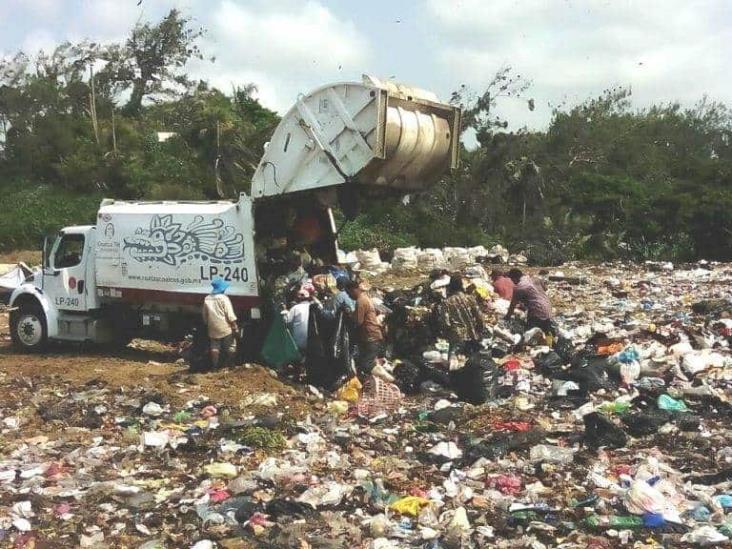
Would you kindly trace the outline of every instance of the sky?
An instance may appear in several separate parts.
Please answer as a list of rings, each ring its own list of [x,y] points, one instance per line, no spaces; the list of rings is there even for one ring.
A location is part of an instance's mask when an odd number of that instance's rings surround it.
[[[363,72],[427,89],[446,99],[463,84],[481,93],[497,70],[507,66],[533,83],[523,98],[501,100],[495,113],[510,121],[510,128],[546,129],[554,107],[571,106],[614,86],[631,87],[634,104],[640,108],[653,103],[677,101],[690,106],[704,96],[732,104],[732,1],[657,0],[370,0],[366,2],[347,0],[142,0],[138,7],[138,0],[0,0],[0,55],[51,48],[56,42],[88,38],[97,41],[122,40],[137,21],[157,20],[175,6],[208,31],[201,42],[202,52],[216,61],[192,63],[191,73],[226,91],[237,85],[255,83],[261,103],[283,114],[300,94],[334,81],[359,81]],[[534,99],[535,110],[528,109],[528,99]]]

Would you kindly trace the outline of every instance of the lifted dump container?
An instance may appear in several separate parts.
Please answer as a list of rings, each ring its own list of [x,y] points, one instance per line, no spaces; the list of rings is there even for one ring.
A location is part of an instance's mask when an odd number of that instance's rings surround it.
[[[386,188],[405,193],[425,190],[448,169],[457,166],[460,126],[460,109],[441,102],[433,93],[365,76],[363,82],[331,84],[300,98],[279,124],[254,174],[251,193],[254,199],[303,191],[348,185]]]

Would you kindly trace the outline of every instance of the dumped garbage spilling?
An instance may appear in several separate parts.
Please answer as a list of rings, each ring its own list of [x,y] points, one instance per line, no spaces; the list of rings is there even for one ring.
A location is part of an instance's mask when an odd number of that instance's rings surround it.
[[[283,371],[248,365],[197,375],[171,358],[134,351],[138,366],[126,374],[121,359],[100,353],[83,359],[70,352],[42,357],[15,354],[10,350],[6,315],[2,317],[0,353],[0,539],[4,545],[22,547],[232,548],[237,547],[433,547],[641,547],[722,546],[732,538],[732,476],[731,391],[732,267],[724,264],[569,265],[531,275],[544,280],[555,311],[556,334],[528,325],[520,314],[505,321],[509,303],[496,295],[484,267],[454,255],[447,263],[461,270],[486,319],[486,331],[478,346],[457,352],[438,336],[429,315],[445,294],[442,273],[428,273],[445,258],[442,250],[395,255],[388,273],[380,259],[362,254],[357,261],[380,276],[370,279],[371,295],[389,310],[388,356],[363,381],[353,377],[328,388],[310,386]],[[506,250],[493,250],[497,264],[506,261]]]

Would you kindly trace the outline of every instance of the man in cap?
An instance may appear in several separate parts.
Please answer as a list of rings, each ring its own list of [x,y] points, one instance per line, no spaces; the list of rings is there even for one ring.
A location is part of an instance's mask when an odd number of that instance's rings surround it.
[[[224,294],[230,284],[222,278],[215,278],[211,283],[213,292],[204,299],[202,315],[204,323],[207,327],[208,334],[210,341],[210,352],[211,362],[214,369],[225,362],[234,346],[234,340],[237,329],[237,318],[234,312],[230,298]],[[220,362],[222,351],[224,355],[224,360]]]

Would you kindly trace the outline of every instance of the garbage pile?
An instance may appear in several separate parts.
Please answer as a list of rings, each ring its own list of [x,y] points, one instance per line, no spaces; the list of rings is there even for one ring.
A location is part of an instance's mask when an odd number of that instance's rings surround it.
[[[29,266],[22,262],[14,264],[6,264],[0,263],[0,305],[7,304],[11,293],[31,275],[33,271]]]
[[[477,246],[468,248],[460,247],[447,247],[443,249],[431,248],[422,249],[415,247],[398,248],[394,250],[391,263],[383,261],[377,249],[367,250],[357,250],[348,253],[340,252],[340,263],[351,265],[354,271],[371,275],[379,275],[389,271],[404,273],[416,270],[427,272],[436,269],[459,270],[476,263],[489,264],[504,264],[509,263],[518,265],[527,263],[527,257],[521,253],[511,255],[506,248],[500,245],[496,245],[487,250],[484,246]]]
[[[543,272],[558,316],[556,341],[537,328],[528,331],[520,319],[504,321],[507,303],[492,294],[489,282],[473,263],[462,266],[483,305],[489,328],[480,345],[456,353],[427,326],[429,306],[440,299],[441,275],[412,288],[380,288],[403,329],[392,333],[393,355],[363,383],[354,377],[331,394],[306,385],[297,388],[310,396],[310,408],[300,418],[286,413],[282,395],[254,392],[236,403],[218,402],[215,394],[199,396],[179,407],[142,387],[112,390],[94,382],[79,388],[52,377],[31,380],[0,377],[0,386],[13,398],[1,400],[0,539],[15,546],[154,547],[364,547],[378,549],[405,547],[557,547],[572,548],[725,546],[732,537],[732,403],[732,295],[732,265],[568,265],[560,272]],[[399,261],[412,262],[410,254],[399,254]]]

